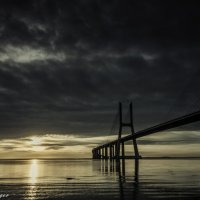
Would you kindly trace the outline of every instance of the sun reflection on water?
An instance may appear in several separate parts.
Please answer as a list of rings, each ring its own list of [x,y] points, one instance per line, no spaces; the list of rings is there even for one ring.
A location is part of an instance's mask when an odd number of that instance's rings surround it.
[[[32,159],[34,160],[31,160],[31,163],[29,175],[30,179],[30,183],[35,184],[37,182],[38,170],[38,161],[36,159]]]
[[[30,184],[28,188],[27,194],[28,198],[29,199],[33,200],[36,199],[37,189],[37,184],[36,186],[38,175],[38,169],[39,163],[38,165],[38,160],[34,159],[33,158],[30,162],[29,178],[29,182]]]

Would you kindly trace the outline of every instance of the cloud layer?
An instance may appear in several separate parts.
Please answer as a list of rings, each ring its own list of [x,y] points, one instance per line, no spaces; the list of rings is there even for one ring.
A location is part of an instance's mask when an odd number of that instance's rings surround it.
[[[63,135],[47,134],[45,135],[36,135],[22,138],[14,139],[4,139],[0,140],[0,154],[1,158],[42,158],[83,158],[91,158],[91,150],[98,145],[102,144],[111,140],[116,139],[116,136],[110,136],[86,137],[75,135]],[[199,156],[199,144],[200,136],[199,131],[174,131],[172,132],[166,132],[143,138],[138,141],[139,146],[140,154],[144,156]],[[131,142],[128,142],[125,147],[126,151],[126,155],[133,155],[133,147]]]
[[[0,5],[0,138],[27,137],[33,135],[53,133],[54,134],[69,134],[95,137],[108,135],[117,107],[117,101],[133,100],[135,125],[137,130],[144,128],[199,109],[200,89],[199,77],[200,73],[199,66],[199,36],[200,28],[198,19],[199,11],[195,2],[177,1],[158,2],[154,1],[120,1],[116,0],[110,1],[77,0],[73,1],[39,0],[1,0]],[[199,130],[199,124],[189,127],[185,127],[181,130],[188,128],[195,130]]]

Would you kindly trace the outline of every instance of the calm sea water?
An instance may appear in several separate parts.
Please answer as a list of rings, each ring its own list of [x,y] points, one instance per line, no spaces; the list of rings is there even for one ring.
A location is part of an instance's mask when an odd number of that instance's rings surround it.
[[[58,199],[78,199],[93,199],[97,200],[108,199],[182,199],[200,199],[200,160],[140,160],[139,167],[139,173],[138,177],[134,170],[135,165],[133,160],[126,160],[124,164],[121,161],[121,166],[116,166],[116,162],[93,160],[88,160],[0,160],[0,199]]]

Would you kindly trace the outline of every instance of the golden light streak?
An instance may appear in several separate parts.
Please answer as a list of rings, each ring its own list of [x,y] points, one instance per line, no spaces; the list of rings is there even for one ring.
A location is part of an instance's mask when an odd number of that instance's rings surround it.
[[[31,160],[31,164],[29,173],[30,181],[33,185],[34,184],[37,182],[38,170],[38,164],[36,159],[32,159],[34,160]]]

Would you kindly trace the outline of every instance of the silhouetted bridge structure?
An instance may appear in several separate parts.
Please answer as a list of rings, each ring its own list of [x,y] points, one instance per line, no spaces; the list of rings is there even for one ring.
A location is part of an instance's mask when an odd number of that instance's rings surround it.
[[[122,117],[122,105],[123,104],[119,103],[119,128],[118,139],[104,144],[99,146],[98,146],[92,150],[93,158],[94,159],[106,159],[117,160],[126,158],[125,154],[125,150],[124,146],[126,141],[131,141],[133,142],[134,152],[134,156],[135,160],[141,158],[138,151],[137,140],[135,139],[139,138],[153,134],[159,132],[185,125],[195,122],[200,121],[200,111],[194,112],[174,119],[143,130],[136,132],[134,131],[133,120],[132,107],[132,103],[130,103],[129,107],[130,121],[127,123],[123,122]],[[128,136],[121,137],[123,127],[130,127],[131,131],[131,134],[127,135]]]

